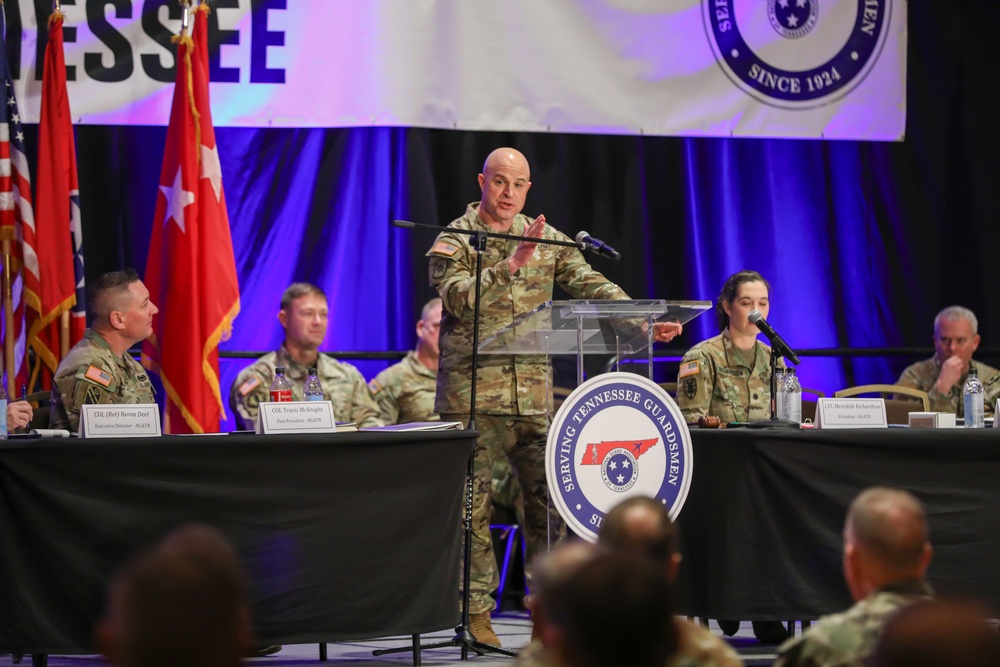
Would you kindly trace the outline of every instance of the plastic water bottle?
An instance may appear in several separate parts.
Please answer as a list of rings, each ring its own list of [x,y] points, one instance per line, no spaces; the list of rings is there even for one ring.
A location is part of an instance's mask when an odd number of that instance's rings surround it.
[[[0,439],[6,439],[8,435],[7,411],[8,401],[8,395],[5,388],[6,380],[6,375],[0,377]]]
[[[317,368],[309,368],[309,374],[304,385],[304,399],[307,401],[320,401],[324,400],[324,391],[322,385],[317,376]]]
[[[285,368],[280,366],[275,368],[275,377],[270,388],[270,402],[290,402],[293,400],[291,386],[285,375]]]
[[[802,389],[794,368],[789,368],[785,374],[785,400],[786,416],[783,418],[797,423],[802,423],[802,410],[801,401]]]
[[[984,387],[981,381],[978,377],[978,370],[974,367],[970,367],[968,378],[963,388],[964,398],[964,426],[967,428],[984,428]]]
[[[787,409],[786,403],[785,376],[785,369],[778,367],[775,371],[775,416],[779,419],[786,419]]]

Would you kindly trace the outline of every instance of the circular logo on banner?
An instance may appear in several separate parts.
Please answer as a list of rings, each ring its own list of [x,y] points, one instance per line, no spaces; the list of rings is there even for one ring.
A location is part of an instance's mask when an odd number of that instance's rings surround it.
[[[550,494],[559,513],[574,532],[591,541],[595,541],[605,514],[623,500],[631,496],[642,495],[657,498],[666,506],[672,519],[676,518],[686,500],[693,468],[691,441],[687,425],[673,399],[656,383],[632,373],[607,373],[588,380],[574,391],[563,403],[550,426],[546,454],[546,469]]]
[[[703,17],[708,38],[718,63],[730,80],[753,97],[768,105],[792,109],[805,109],[827,104],[847,94],[863,80],[877,60],[886,39],[893,0],[716,0],[703,0]]]

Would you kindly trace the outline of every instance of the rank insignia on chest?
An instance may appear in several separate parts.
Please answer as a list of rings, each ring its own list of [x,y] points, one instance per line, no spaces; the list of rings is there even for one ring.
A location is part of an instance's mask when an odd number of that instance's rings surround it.
[[[697,393],[697,377],[691,377],[683,380],[682,386],[685,396],[689,399],[693,399]]]

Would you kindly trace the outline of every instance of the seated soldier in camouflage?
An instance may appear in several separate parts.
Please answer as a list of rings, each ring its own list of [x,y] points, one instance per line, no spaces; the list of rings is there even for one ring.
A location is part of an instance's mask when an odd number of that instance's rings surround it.
[[[318,351],[326,336],[329,310],[325,294],[316,286],[306,283],[294,283],[287,288],[282,296],[278,319],[285,331],[285,339],[279,351],[266,354],[238,375],[230,390],[230,405],[241,428],[251,430],[255,428],[259,403],[268,399],[276,367],[282,366],[291,385],[293,400],[303,400],[303,386],[310,368],[315,367],[324,391],[324,399],[332,401],[336,420],[342,422],[356,422],[359,427],[383,426],[379,409],[372,397],[364,377],[353,365],[340,362]]]
[[[51,393],[50,428],[78,431],[81,406],[85,404],[148,404],[156,401],[147,371],[126,351],[152,334],[152,320],[158,309],[150,300],[148,290],[133,269],[104,274],[89,286],[88,303],[92,318],[91,328],[86,330],[84,336],[69,352],[56,369]]]
[[[732,275],[726,280],[716,304],[716,315],[721,334],[693,346],[683,357],[678,376],[677,403],[686,421],[691,424],[704,416],[716,416],[724,423],[762,420],[770,417],[770,347],[757,339],[760,330],[747,318],[754,308],[766,318],[769,312],[769,283],[756,271],[742,271]],[[754,621],[755,636],[763,642],[778,643],[788,636],[781,623],[773,621]],[[735,634],[740,626],[738,621],[722,619],[718,622],[728,636]]]
[[[872,654],[887,623],[902,608],[932,596],[925,577],[932,555],[925,512],[919,500],[908,492],[884,487],[872,487],[859,494],[852,503],[845,520],[843,557],[845,578],[855,604],[844,612],[823,617],[800,637],[790,639],[779,648],[779,655],[774,667],[850,666],[860,664]]]
[[[387,424],[398,424],[416,422],[438,421],[440,417],[434,410],[439,352],[438,340],[443,304],[438,296],[427,302],[422,308],[421,317],[416,326],[417,340],[416,349],[408,353],[402,361],[385,369],[369,382],[369,388],[380,409],[382,420]]]
[[[960,418],[964,417],[963,389],[971,367],[975,368],[985,388],[984,405],[986,416],[993,416],[995,403],[1000,396],[1000,371],[971,358],[979,346],[978,321],[972,310],[959,306],[951,306],[939,312],[934,321],[935,357],[911,365],[904,370],[897,384],[926,391],[929,395],[931,411],[954,413]],[[897,399],[916,400],[900,394],[893,397]]]
[[[683,357],[678,375],[677,403],[688,423],[697,422],[701,416],[717,416],[723,423],[762,420],[770,417],[770,347],[758,340],[759,329],[748,320],[749,313],[756,308],[766,318],[769,312],[769,284],[758,272],[742,271],[730,276],[726,281],[716,304],[716,314],[721,334],[693,346]]]

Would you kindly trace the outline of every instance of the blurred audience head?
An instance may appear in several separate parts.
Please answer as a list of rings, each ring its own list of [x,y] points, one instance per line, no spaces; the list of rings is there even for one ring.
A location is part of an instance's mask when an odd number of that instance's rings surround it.
[[[613,549],[624,551],[648,558],[661,566],[670,583],[675,580],[681,557],[678,551],[679,531],[670,519],[669,512],[661,501],[646,496],[636,496],[624,500],[607,513],[603,520],[598,538],[598,543]]]
[[[663,569],[646,558],[627,553],[598,548],[571,569],[571,573],[562,573],[554,579],[540,581],[539,604],[544,611],[545,622],[540,635],[545,649],[560,667],[663,667],[676,650],[677,640],[670,589]]]
[[[240,663],[252,643],[252,628],[245,575],[234,548],[220,532],[207,526],[192,524],[176,529],[154,547],[138,556],[112,580],[106,611],[97,628],[97,644],[112,664],[121,667],[231,667]]]
[[[845,577],[854,599],[859,600],[878,589],[895,582],[924,579],[932,554],[925,512],[919,500],[909,492],[886,487],[872,487],[859,494],[851,504],[844,526],[844,565]]]
[[[873,654],[865,662],[865,667],[997,667],[1000,663],[1000,636],[995,629],[988,626],[986,619],[992,615],[979,605],[969,602],[947,601],[925,601],[906,607],[888,622]]]

